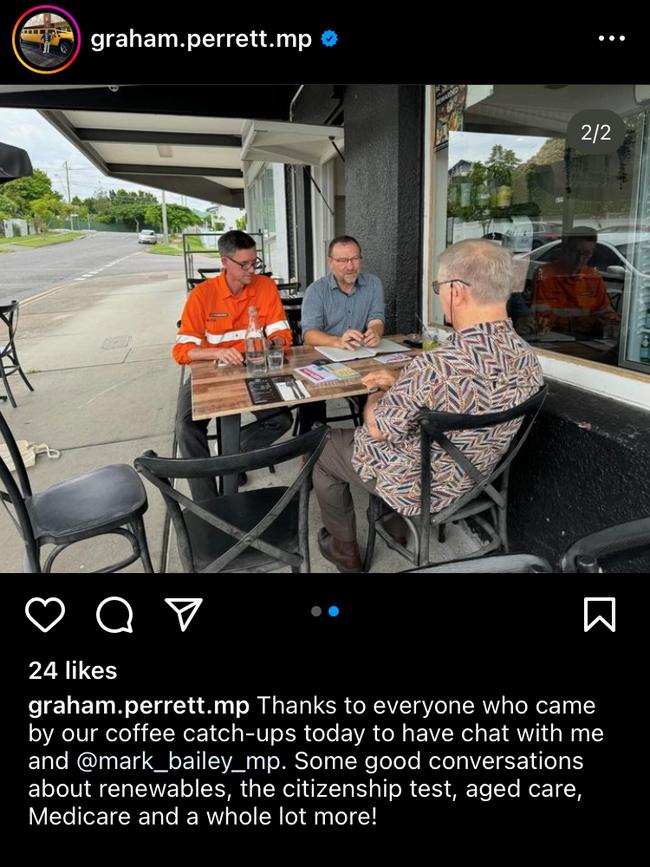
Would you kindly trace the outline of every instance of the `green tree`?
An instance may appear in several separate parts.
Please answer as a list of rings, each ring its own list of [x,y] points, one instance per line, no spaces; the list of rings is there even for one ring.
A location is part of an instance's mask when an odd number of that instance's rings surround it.
[[[157,199],[155,195],[147,191],[138,190],[130,191],[122,189],[116,190],[108,190],[108,196],[111,204],[116,205],[136,204],[153,205],[157,203]]]
[[[17,205],[15,216],[28,218],[31,214],[30,206],[32,202],[45,198],[54,198],[62,201],[62,195],[53,190],[51,180],[45,172],[39,169],[35,169],[32,176],[17,179],[8,183],[3,186],[3,194],[14,201]]]
[[[506,185],[511,185],[513,171],[521,162],[513,150],[504,148],[502,145],[494,145],[487,161],[487,178],[497,186]]]
[[[5,195],[0,193],[0,219],[8,219],[16,215],[15,214],[17,209],[16,201]]]
[[[33,217],[38,232],[44,231],[49,221],[58,218],[65,218],[69,213],[73,211],[73,207],[68,205],[59,198],[53,195],[48,195],[30,202],[30,216]]]
[[[110,200],[107,193],[103,190],[99,190],[91,197],[84,200],[83,203],[87,208],[90,215],[95,216],[100,216],[106,214],[110,207]]]
[[[0,235],[4,236],[4,226],[2,221],[12,218],[15,214],[17,206],[15,202],[10,198],[0,193]]]
[[[167,221],[170,232],[175,233],[181,232],[185,229],[195,226],[202,221],[192,210],[186,207],[174,204],[168,204],[166,208],[167,212]],[[145,216],[145,220],[147,224],[152,226],[159,231],[162,230],[162,206],[157,204],[146,207]]]
[[[237,229],[241,231],[245,231],[247,227],[247,217],[245,213],[235,219],[235,225]]]

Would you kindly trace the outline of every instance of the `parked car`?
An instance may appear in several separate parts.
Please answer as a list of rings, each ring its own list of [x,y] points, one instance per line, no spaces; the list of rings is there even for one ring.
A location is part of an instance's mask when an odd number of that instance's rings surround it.
[[[465,222],[455,217],[453,221],[453,242],[455,243],[463,240],[483,238],[503,244],[503,239],[508,232],[520,232],[530,225],[529,217],[516,216],[514,217],[507,217],[487,219],[483,221],[475,220]],[[522,248],[519,252],[526,252],[531,246]]]
[[[623,232],[627,233],[634,232],[650,232],[650,225],[638,224],[632,225],[614,225],[598,229],[598,233],[616,233]]]
[[[149,244],[157,244],[157,236],[154,230],[142,230],[138,236],[138,243]]]
[[[521,252],[528,252],[536,249],[547,243],[560,239],[562,234],[562,224],[558,222],[532,222],[521,225],[509,230],[504,234],[502,244],[516,253]]]

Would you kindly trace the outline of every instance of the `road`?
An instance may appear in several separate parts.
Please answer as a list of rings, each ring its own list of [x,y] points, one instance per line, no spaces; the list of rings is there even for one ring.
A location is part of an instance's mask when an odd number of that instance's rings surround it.
[[[65,56],[56,49],[51,46],[48,54],[43,53],[42,46],[21,41],[20,47],[26,61],[31,65],[39,69],[51,69],[56,68],[69,61],[69,56]]]
[[[0,254],[0,302],[25,299],[56,286],[112,274],[135,274],[178,271],[179,276],[184,273],[183,257],[179,257],[153,254],[147,251],[146,246],[137,244],[137,233],[104,232],[90,234],[78,240],[37,248],[13,247],[11,252]],[[206,257],[204,264],[214,266],[216,260]],[[195,263],[204,257],[196,255]]]

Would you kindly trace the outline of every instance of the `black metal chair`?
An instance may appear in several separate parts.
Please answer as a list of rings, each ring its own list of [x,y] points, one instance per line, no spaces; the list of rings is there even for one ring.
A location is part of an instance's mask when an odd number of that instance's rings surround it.
[[[435,573],[446,574],[481,574],[550,573],[554,571],[551,565],[546,559],[528,554],[508,554],[502,555],[466,559],[431,565],[420,568],[405,570],[399,574]]]
[[[212,267],[210,268],[196,268],[201,277],[203,281],[204,281],[218,275],[218,274],[222,272],[222,267]]]
[[[132,555],[112,565],[95,571],[103,573],[119,571],[139,559],[143,562],[144,572],[153,572],[142,517],[148,506],[144,487],[136,472],[126,464],[109,465],[53,485],[41,493],[32,492],[26,469],[16,442],[4,418],[0,413],[0,433],[6,444],[17,475],[17,484],[6,463],[0,457],[0,499],[21,536],[25,547],[25,573],[49,573],[56,558],[63,550],[76,542],[107,534],[124,536],[131,543]],[[48,544],[56,545],[41,566],[41,548]]]
[[[603,571],[599,561],[602,559],[645,548],[650,552],[650,516],[640,519],[615,525],[582,538],[575,542],[563,555],[560,562],[560,568],[563,573],[597,573]]]
[[[192,573],[208,573],[242,571],[266,572],[289,564],[293,573],[310,571],[308,532],[308,512],[312,469],[324,445],[327,428],[323,426],[297,438],[290,439],[266,448],[246,453],[192,460],[158,457],[152,450],[135,459],[135,466],[144,477],[161,491],[174,524],[181,563],[184,571]],[[275,465],[301,456],[307,458],[292,485],[263,488],[214,498],[197,503],[174,488],[169,480],[219,476]]]
[[[0,374],[10,402],[15,409],[17,405],[8,382],[8,376],[18,372],[30,391],[35,391],[22,369],[18,357],[14,341],[18,323],[19,307],[19,302],[15,300],[7,305],[0,305],[0,319],[7,328],[7,338],[0,337]],[[1,342],[6,339],[6,344]]]
[[[297,295],[301,287],[301,282],[291,282],[289,283],[278,283],[277,287],[280,294],[283,306],[287,315],[287,320],[290,326],[294,345],[298,345],[302,342],[301,329],[301,320],[302,298]]]
[[[429,557],[429,546],[431,527],[438,527],[440,543],[445,541],[444,530],[446,524],[471,519],[489,539],[479,550],[468,556],[473,559],[502,548],[508,554],[507,519],[507,502],[510,465],[523,444],[546,397],[547,386],[543,386],[535,395],[519,405],[506,411],[476,415],[443,413],[424,410],[419,418],[421,442],[421,497],[419,514],[410,517],[402,516],[414,541],[414,551],[399,543],[382,525],[394,513],[378,495],[371,495],[368,510],[368,538],[363,567],[366,572],[370,570],[377,533],[391,547],[418,567],[426,565]],[[521,417],[522,422],[504,454],[490,473],[483,475],[473,463],[450,441],[445,432],[479,429],[498,425]],[[446,508],[431,515],[431,441],[437,443],[474,482],[475,486]]]

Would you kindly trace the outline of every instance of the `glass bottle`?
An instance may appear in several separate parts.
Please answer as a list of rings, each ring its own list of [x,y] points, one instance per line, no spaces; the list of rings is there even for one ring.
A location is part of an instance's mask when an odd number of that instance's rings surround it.
[[[253,376],[266,371],[266,343],[262,328],[258,323],[258,313],[256,307],[252,306],[249,309],[248,326],[245,335],[245,341],[246,363],[248,370]]]

